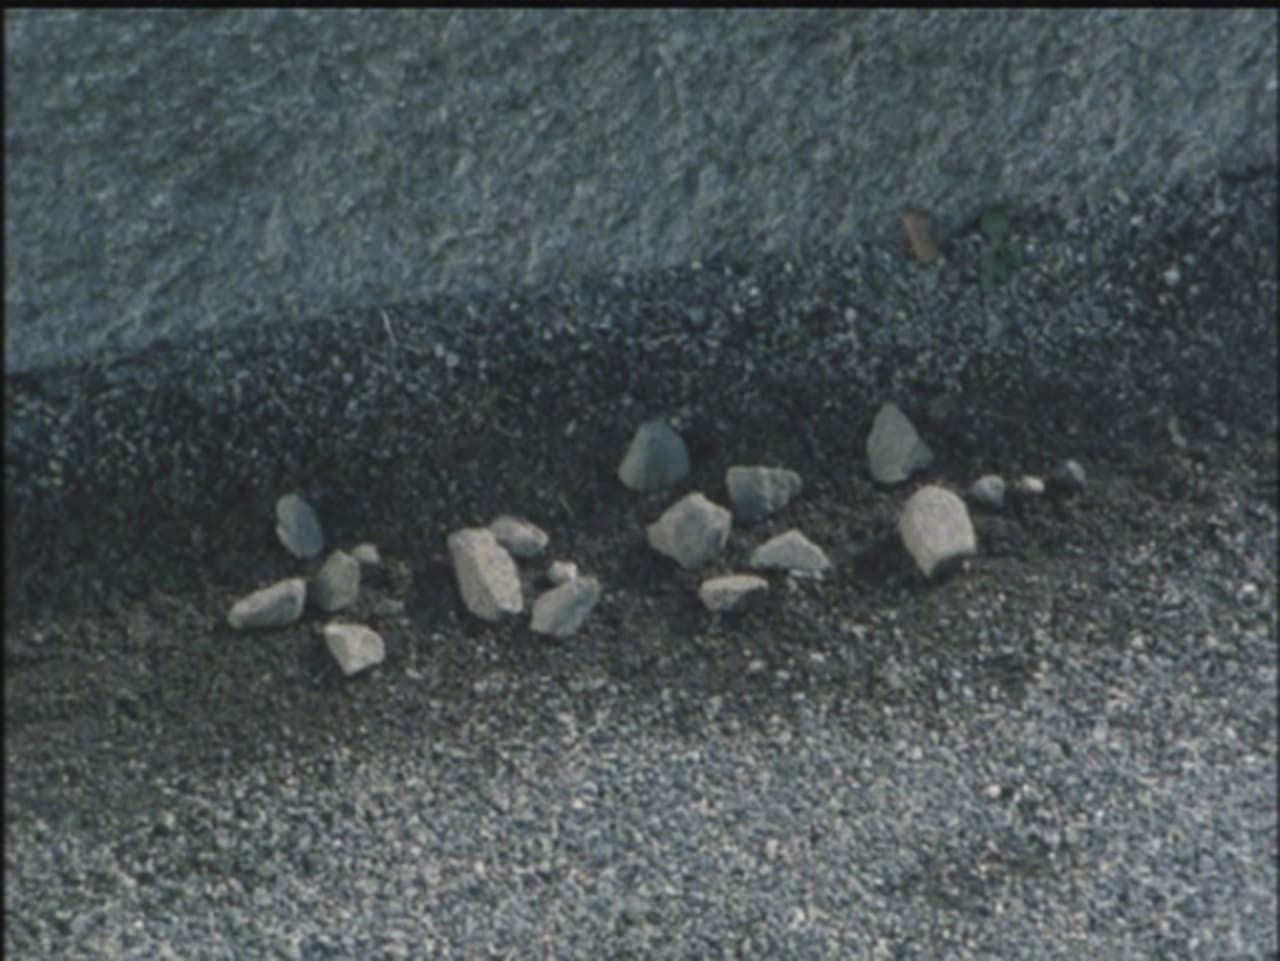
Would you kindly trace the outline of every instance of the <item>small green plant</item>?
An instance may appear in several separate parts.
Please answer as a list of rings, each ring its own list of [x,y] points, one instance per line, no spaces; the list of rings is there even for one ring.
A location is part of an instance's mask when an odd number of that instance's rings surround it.
[[[980,282],[984,298],[990,296],[996,287],[1004,283],[1021,264],[1020,252],[1013,243],[1009,228],[1009,214],[1006,206],[998,205],[987,209],[981,216],[981,230],[986,242],[981,252]]]

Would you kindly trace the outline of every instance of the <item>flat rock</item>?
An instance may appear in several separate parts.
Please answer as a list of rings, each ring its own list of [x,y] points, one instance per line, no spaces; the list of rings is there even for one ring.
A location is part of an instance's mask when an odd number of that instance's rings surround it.
[[[920,569],[927,577],[977,552],[976,535],[966,507],[962,499],[951,491],[929,484],[915,492],[905,504],[899,520],[899,532],[904,544]]]
[[[913,473],[926,467],[932,462],[933,456],[932,452],[919,436],[911,423],[894,403],[885,403],[878,412],[867,440],[867,452],[871,477],[877,482],[883,484],[898,484],[909,478]]]
[[[638,428],[618,469],[618,478],[630,489],[641,492],[656,491],[673,485],[686,477],[690,469],[690,460],[684,440],[663,419],[654,419],[643,424]]]
[[[313,605],[326,612],[334,612],[350,606],[358,599],[360,584],[360,562],[352,555],[340,550],[335,550],[329,556],[320,570],[310,582],[308,598]]]
[[[301,559],[310,559],[319,555],[324,546],[324,539],[317,515],[312,507],[297,494],[291,493],[278,498],[276,506],[277,525],[276,532],[282,544],[292,555]]]
[[[722,550],[729,536],[732,518],[730,511],[710,501],[698,491],[688,495],[669,508],[659,519],[647,527],[648,543],[656,550],[674,559],[684,568],[693,569],[705,564]]]
[[[775,569],[819,573],[830,569],[832,565],[825,553],[795,528],[770,539],[752,552],[750,563],[754,569]]]
[[[757,575],[734,574],[710,578],[703,581],[699,588],[699,597],[705,607],[714,612],[725,612],[741,610],[749,604],[757,597],[768,590],[769,585],[767,580]]]
[[[563,638],[575,634],[600,598],[600,582],[594,577],[576,577],[540,595],[534,604],[531,621],[531,630],[536,633]]]
[[[377,632],[363,625],[334,623],[325,625],[323,629],[326,646],[337,661],[346,676],[350,676],[383,662],[385,658],[385,643]]]
[[[488,528],[472,528],[456,531],[448,536],[447,541],[462,598],[468,609],[476,616],[491,622],[500,620],[504,615],[519,613],[523,608],[522,590],[515,562],[508,551],[500,545]]]
[[[515,557],[522,558],[533,558],[542,553],[549,544],[549,536],[540,528],[526,520],[509,515],[500,515],[489,524],[489,528],[499,543]]]
[[[726,472],[726,482],[735,517],[748,521],[758,520],[786,506],[801,491],[802,483],[800,475],[793,470],[760,466],[732,466]]]
[[[233,629],[240,630],[282,627],[293,623],[299,619],[304,609],[306,597],[306,582],[301,578],[289,578],[263,588],[236,601],[228,614],[228,623]]]

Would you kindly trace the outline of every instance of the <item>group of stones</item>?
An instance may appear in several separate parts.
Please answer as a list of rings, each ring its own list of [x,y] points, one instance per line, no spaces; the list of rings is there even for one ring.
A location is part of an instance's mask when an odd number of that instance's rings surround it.
[[[648,545],[688,570],[698,570],[717,557],[726,546],[734,518],[750,524],[783,509],[799,494],[803,482],[796,472],[782,467],[731,466],[725,476],[732,511],[695,490],[674,503],[646,529]],[[524,612],[524,592],[516,558],[530,562],[542,556],[549,543],[549,535],[527,520],[504,514],[485,527],[459,529],[448,535],[447,543],[461,598],[470,613],[491,623]],[[312,578],[287,578],[237,600],[227,617],[231,628],[241,630],[281,627],[298,621],[308,603],[330,615],[354,605],[359,593],[361,566],[380,563],[376,546],[363,543],[349,551],[333,550]],[[918,489],[904,502],[897,528],[906,549],[926,578],[949,569],[977,552],[976,534],[964,499],[944,487],[931,484]],[[702,604],[714,613],[739,610],[770,587],[762,573],[781,570],[792,576],[820,577],[833,566],[824,551],[794,527],[756,546],[747,560],[752,571],[704,578],[697,591]],[[655,492],[677,485],[690,473],[690,459],[682,437],[660,418],[640,425],[617,471],[622,484],[635,492]],[[536,633],[562,638],[576,634],[602,596],[596,577],[580,576],[574,563],[557,559],[545,569],[550,586],[532,604],[530,628]],[[930,465],[934,456],[900,408],[888,402],[878,411],[866,444],[870,475],[879,485],[896,486]],[[378,633],[365,625],[332,621],[321,628],[329,650],[347,676],[364,670],[385,659],[385,644]],[[321,554],[325,542],[316,513],[298,494],[287,494],[276,503],[277,535],[285,548],[298,559],[312,560]],[[1069,493],[1083,488],[1086,474],[1077,462],[1068,460],[1044,480],[1030,476],[1019,478],[1012,489],[1020,496],[1039,496],[1051,485]],[[1003,478],[991,473],[977,479],[968,490],[970,500],[992,510],[1002,507],[1007,489]]]

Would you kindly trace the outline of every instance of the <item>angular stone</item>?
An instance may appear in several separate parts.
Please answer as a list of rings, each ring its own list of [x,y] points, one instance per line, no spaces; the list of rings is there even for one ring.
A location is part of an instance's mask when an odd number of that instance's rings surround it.
[[[753,551],[749,562],[754,569],[779,569],[817,573],[828,570],[833,566],[823,551],[804,536],[799,530],[793,529],[774,537]]]
[[[340,550],[335,550],[329,555],[321,569],[311,581],[307,598],[317,607],[326,612],[334,612],[350,606],[355,603],[359,593],[360,581],[360,563],[355,557]]]
[[[872,429],[867,441],[867,452],[871,477],[877,482],[883,484],[896,484],[905,481],[911,474],[928,466],[933,460],[933,453],[920,438],[912,424],[894,403],[885,403],[875,417]]]
[[[499,544],[491,531],[485,527],[457,530],[448,536],[447,542],[463,601],[474,615],[488,621],[499,621],[504,615],[519,613],[523,608],[522,590],[515,562],[507,550]]]
[[[346,676],[353,675],[385,661],[385,643],[378,633],[363,625],[334,623],[323,626],[323,632],[328,649],[335,658]]]
[[[757,520],[782,508],[798,494],[802,486],[801,475],[788,469],[757,466],[732,466],[726,472],[726,481],[735,516],[747,521]]]
[[[656,521],[647,527],[648,543],[656,550],[674,559],[684,568],[693,569],[703,565],[722,550],[729,536],[732,516],[728,510],[710,501],[698,491],[683,498],[671,507]]]
[[[524,558],[537,557],[549,544],[549,537],[543,530],[529,522],[509,515],[503,515],[496,518],[489,524],[489,528],[499,543],[515,557]]]
[[[303,559],[315,558],[323,550],[324,538],[317,516],[313,508],[297,494],[290,493],[279,498],[276,505],[277,526],[276,533],[284,547],[294,556]]]
[[[593,577],[576,577],[540,595],[533,606],[531,628],[536,633],[564,638],[576,633],[600,598],[600,588],[598,580]]]
[[[689,455],[683,439],[662,418],[643,423],[637,430],[618,470],[618,478],[630,489],[641,492],[651,492],[671,486],[686,477],[690,469]]]
[[[756,597],[769,589],[768,581],[757,575],[727,575],[708,579],[703,581],[699,588],[699,598],[710,611],[725,612],[740,610],[749,604]]]
[[[298,620],[304,610],[306,595],[306,582],[301,578],[289,578],[263,588],[236,601],[228,615],[228,623],[234,629],[239,630],[269,628],[286,626]]]
[[[929,484],[915,492],[906,502],[899,520],[899,532],[905,546],[926,577],[955,564],[961,559],[976,553],[976,536],[966,507],[962,499],[949,490]]]
[[[997,510],[1003,506],[1006,489],[1006,484],[1001,476],[994,474],[987,474],[977,479],[970,487],[969,495],[975,502]]]

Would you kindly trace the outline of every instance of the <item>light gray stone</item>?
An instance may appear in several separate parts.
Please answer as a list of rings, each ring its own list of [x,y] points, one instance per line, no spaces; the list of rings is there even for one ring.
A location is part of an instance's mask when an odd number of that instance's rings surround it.
[[[462,598],[468,609],[476,616],[491,622],[500,620],[504,615],[517,614],[523,610],[522,590],[515,562],[508,551],[499,544],[491,531],[486,528],[472,528],[456,531],[448,536],[447,541]]]
[[[630,489],[641,492],[651,492],[674,485],[687,476],[690,469],[689,455],[683,439],[663,419],[654,419],[643,424],[638,428],[618,470],[618,478]]]
[[[698,491],[683,498],[671,507],[656,521],[647,527],[648,542],[654,549],[676,560],[684,568],[693,569],[701,566],[717,555],[723,548],[729,536],[732,518],[730,511],[710,501]]]
[[[969,493],[972,500],[987,507],[998,509],[1003,506],[1006,489],[1006,484],[1001,476],[994,474],[987,474],[979,478],[971,485]]]
[[[317,516],[313,508],[297,494],[292,493],[283,496],[277,501],[276,508],[277,523],[276,532],[282,544],[292,555],[301,559],[310,559],[319,555],[324,546],[323,533]]]
[[[600,598],[600,586],[596,577],[576,577],[540,595],[534,603],[531,621],[531,630],[536,633],[564,638],[577,632]]]
[[[298,620],[304,610],[306,595],[306,582],[301,578],[289,578],[263,588],[236,601],[228,615],[228,623],[234,629],[240,630],[257,629],[288,626]]]
[[[878,412],[867,440],[867,452],[871,477],[877,482],[883,484],[898,484],[909,478],[913,473],[926,467],[932,462],[933,456],[932,452],[919,436],[910,421],[894,403],[885,403]]]
[[[1041,478],[1034,475],[1024,475],[1017,480],[1013,486],[1014,491],[1018,494],[1027,497],[1035,497],[1045,494],[1045,482]]]
[[[772,538],[755,549],[751,555],[750,564],[754,569],[776,569],[814,573],[819,573],[830,569],[832,565],[825,553],[795,528]]]
[[[576,564],[571,561],[556,560],[550,564],[547,571],[547,578],[553,585],[561,585],[578,577],[578,569]]]
[[[377,546],[371,543],[361,543],[352,549],[351,554],[361,565],[374,566],[381,564],[381,558]]]
[[[313,605],[326,612],[334,612],[350,606],[358,599],[360,584],[360,563],[352,555],[336,549],[329,556],[320,570],[311,581],[308,596]]]
[[[928,485],[918,490],[907,500],[899,519],[899,532],[905,546],[923,573],[928,577],[977,552],[976,536],[966,506],[961,498],[949,490],[933,485]]]
[[[726,482],[735,517],[748,521],[758,520],[786,506],[802,489],[801,476],[793,470],[760,466],[732,466],[726,473]]]
[[[515,557],[522,558],[536,557],[545,550],[549,542],[549,536],[541,529],[528,521],[509,515],[503,515],[496,518],[490,523],[489,528],[499,543]]]
[[[703,581],[699,588],[699,598],[707,609],[716,612],[726,612],[740,610],[752,602],[754,598],[767,591],[769,586],[767,580],[757,575],[748,575],[736,574],[710,578]]]
[[[327,647],[338,662],[345,675],[350,676],[383,662],[385,658],[385,645],[381,636],[375,631],[363,625],[336,623],[324,625],[323,632]]]

